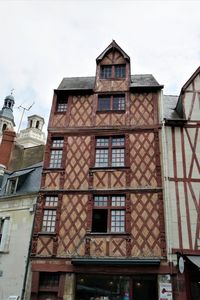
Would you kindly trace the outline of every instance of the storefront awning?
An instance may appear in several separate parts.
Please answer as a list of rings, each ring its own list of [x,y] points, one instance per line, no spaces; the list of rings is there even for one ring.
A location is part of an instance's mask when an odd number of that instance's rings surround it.
[[[91,259],[79,258],[76,258],[72,259],[72,264],[75,265],[113,265],[117,266],[126,265],[126,266],[131,265],[131,266],[135,265],[139,266],[143,265],[157,265],[157,267],[160,263],[160,260],[158,259]]]
[[[199,268],[200,268],[200,256],[187,256],[188,259]]]

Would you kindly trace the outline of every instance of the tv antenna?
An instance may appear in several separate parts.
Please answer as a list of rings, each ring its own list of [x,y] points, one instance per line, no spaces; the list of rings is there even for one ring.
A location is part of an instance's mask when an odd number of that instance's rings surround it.
[[[17,133],[19,133],[19,132],[21,125],[24,114],[25,111],[29,111],[31,109],[35,102],[34,102],[27,108],[21,105],[17,108],[20,109],[21,107],[23,111],[22,112],[22,113],[19,125]]]

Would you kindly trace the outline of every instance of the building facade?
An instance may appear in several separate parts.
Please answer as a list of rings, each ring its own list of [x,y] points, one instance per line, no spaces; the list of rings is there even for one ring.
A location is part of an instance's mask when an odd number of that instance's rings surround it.
[[[174,298],[177,299],[197,300],[200,296],[200,197],[200,139],[199,135],[200,121],[200,68],[198,68],[194,74],[189,79],[182,88],[179,97],[173,96],[164,96],[164,127],[163,134],[165,177],[165,212],[169,259],[177,266],[173,284]]]
[[[0,299],[5,300],[30,299],[30,290],[31,274],[29,268],[29,254],[33,223],[35,212],[35,207],[40,186],[44,147],[43,143],[38,142],[37,146],[25,148],[24,145],[16,141],[16,134],[14,130],[14,117],[13,113],[14,99],[12,95],[5,97],[4,105],[0,113],[0,134],[1,138],[0,145]]]
[[[41,176],[42,167],[42,163],[30,167],[11,172],[7,171],[1,164],[0,187],[0,299],[5,300],[12,296],[16,299],[25,294],[25,286],[28,294],[29,289],[28,286],[30,283],[28,268],[28,262],[30,242],[34,217],[35,207],[37,199]],[[29,299],[29,295],[24,299]],[[27,282],[27,286],[26,286],[25,282]]]
[[[58,299],[73,300],[115,299],[138,300],[159,299],[159,294],[165,292],[164,286],[171,287],[171,276],[175,271],[173,265],[167,261],[167,255],[164,214],[162,174],[160,153],[161,149],[161,120],[159,110],[162,87],[152,75],[131,75],[130,57],[113,41],[96,60],[96,77],[64,78],[54,94],[48,128],[48,134],[40,194],[38,202],[32,241],[31,259],[32,263],[32,278],[31,299]]]

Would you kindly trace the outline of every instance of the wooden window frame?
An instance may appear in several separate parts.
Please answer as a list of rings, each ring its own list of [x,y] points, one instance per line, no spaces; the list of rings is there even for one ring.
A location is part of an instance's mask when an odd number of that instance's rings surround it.
[[[52,196],[46,196],[45,198],[45,202],[43,212],[42,224],[41,231],[47,233],[55,233],[56,229],[57,212],[58,202],[58,196],[54,196],[56,195]],[[55,219],[51,218],[46,220],[44,220],[44,217],[48,216],[46,217],[55,217]],[[45,212],[50,212],[53,214],[51,215],[45,215]],[[49,227],[50,227],[50,230],[46,229]],[[52,229],[54,230],[51,230]]]
[[[121,94],[105,95],[99,95],[98,98],[97,112],[102,112],[100,113],[112,111],[113,112],[125,112],[126,108],[126,98],[125,94],[121,93],[123,94],[119,93]],[[109,103],[108,107],[104,109],[101,103],[102,102],[106,100],[104,99],[107,99]],[[120,100],[116,108],[116,100]],[[121,104],[120,102],[121,100]]]
[[[126,78],[126,64],[116,64],[118,65],[114,65],[115,74],[114,74],[116,79],[122,79]],[[117,69],[117,68],[121,68],[120,71],[120,73]],[[123,73],[123,75],[121,76],[118,75],[120,74]],[[122,70],[123,67],[123,72]]]
[[[100,79],[105,79],[103,80],[110,79],[112,78],[113,71],[112,68],[112,65],[101,65],[100,68]],[[107,74],[110,74],[110,76],[107,76]]]
[[[115,64],[111,65],[100,65],[100,79],[105,80],[116,80],[125,79],[126,77],[126,64]],[[118,67],[124,68],[124,72],[120,72],[124,74],[121,76],[118,75],[117,68],[120,68]],[[106,68],[112,71],[110,72],[107,73],[111,75],[110,76],[106,76],[107,72],[106,74]]]
[[[107,136],[103,137],[96,137],[95,148],[95,167],[102,168],[116,167],[120,168],[121,167],[125,167],[125,136]],[[114,150],[115,151],[118,150],[124,150],[120,153],[123,157],[123,163],[120,158],[120,164],[117,164],[117,160],[113,161],[113,158],[115,157],[116,160],[117,156],[114,156]],[[116,145],[116,146],[112,143],[114,139],[123,139],[123,145]],[[98,139],[99,141],[102,140],[103,142],[103,139],[108,141],[107,145],[98,145]],[[106,151],[108,153],[105,155]],[[102,162],[105,161],[105,163]],[[104,156],[103,154],[104,151]]]
[[[62,168],[63,149],[64,145],[64,138],[58,137],[60,138],[53,138],[52,140],[50,152],[49,167],[50,168],[54,169],[58,169]],[[62,142],[61,144],[55,142],[58,141]]]
[[[101,233],[118,234],[122,234],[126,233],[126,196],[124,195],[117,194],[115,195],[95,195],[93,199],[92,218],[92,222],[91,233]],[[99,210],[103,210],[107,211],[107,220],[104,220],[106,223],[107,230],[101,231],[96,231],[94,228],[94,211],[95,213]],[[117,221],[117,220],[112,218],[112,212],[123,212],[123,219],[124,220],[120,219],[118,221],[120,225],[119,226],[115,226],[112,224],[116,223],[114,224],[116,225]],[[112,203],[113,199],[117,197],[123,199],[123,205],[113,205]],[[103,202],[106,205],[98,205],[98,203],[95,204],[95,200],[98,198],[103,198],[108,200]],[[123,230],[116,230],[116,228],[123,228]]]
[[[68,95],[64,94],[66,95],[60,94],[62,95],[57,95],[56,105],[55,109],[55,113],[62,114],[66,113],[66,112],[68,109]]]
[[[58,113],[65,113],[67,110],[68,105],[68,101],[60,100],[58,102],[57,100],[56,111]]]

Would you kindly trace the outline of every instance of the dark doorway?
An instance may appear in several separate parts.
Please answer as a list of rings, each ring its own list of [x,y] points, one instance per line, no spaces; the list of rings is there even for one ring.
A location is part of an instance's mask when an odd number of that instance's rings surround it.
[[[157,281],[156,277],[152,276],[136,276],[133,278],[132,285],[132,300],[152,300],[156,300],[158,299],[157,290]]]

